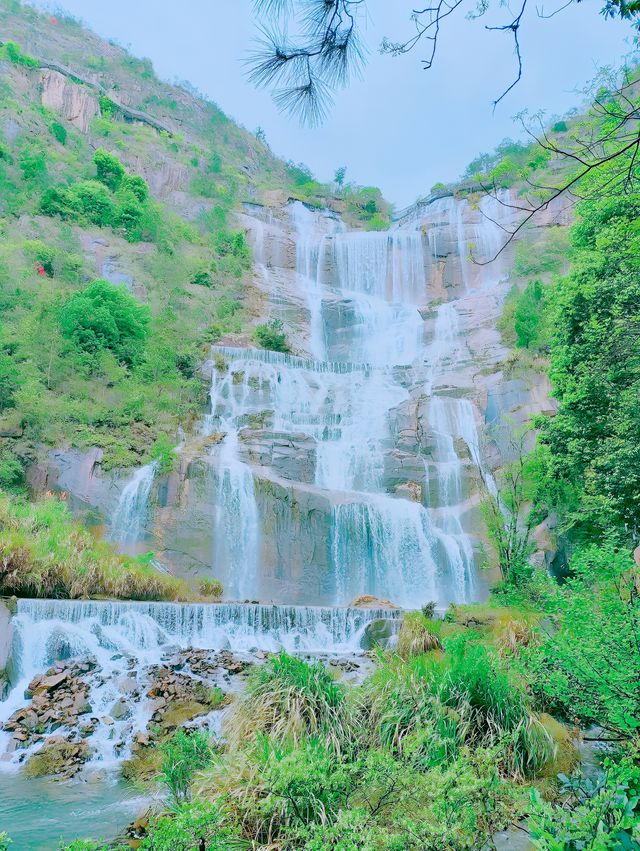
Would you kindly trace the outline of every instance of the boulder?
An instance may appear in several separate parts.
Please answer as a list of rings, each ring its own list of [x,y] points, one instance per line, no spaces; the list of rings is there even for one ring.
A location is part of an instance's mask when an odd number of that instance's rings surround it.
[[[378,598],[371,595],[363,595],[356,598],[349,603],[349,608],[372,609],[385,609],[398,610],[400,607],[388,600]]]

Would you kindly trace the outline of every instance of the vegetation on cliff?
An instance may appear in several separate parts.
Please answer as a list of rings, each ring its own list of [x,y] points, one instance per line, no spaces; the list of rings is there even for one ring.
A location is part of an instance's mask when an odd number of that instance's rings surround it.
[[[98,540],[91,532],[74,520],[63,502],[52,497],[36,504],[14,499],[0,492],[0,596],[71,598],[107,597],[134,600],[186,600],[194,598],[186,584],[155,569],[145,557],[132,558],[117,555],[107,542]]]

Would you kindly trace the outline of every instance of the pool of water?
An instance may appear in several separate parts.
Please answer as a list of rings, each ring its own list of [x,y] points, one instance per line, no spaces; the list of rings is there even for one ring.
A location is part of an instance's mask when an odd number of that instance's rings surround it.
[[[59,782],[43,779],[28,779],[17,773],[0,773],[0,832],[5,831],[13,841],[10,851],[57,851],[61,841],[69,842],[75,839],[113,839],[131,822],[146,812],[152,800],[130,785],[108,779],[97,782]]]

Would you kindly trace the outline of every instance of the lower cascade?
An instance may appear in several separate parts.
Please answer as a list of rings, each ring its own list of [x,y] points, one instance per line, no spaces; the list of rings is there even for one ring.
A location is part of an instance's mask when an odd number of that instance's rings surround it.
[[[142,734],[159,709],[156,698],[161,684],[178,669],[187,698],[201,700],[206,710],[206,699],[200,694],[203,682],[228,688],[228,673],[242,668],[234,654],[246,658],[280,650],[314,654],[350,654],[362,652],[367,627],[381,621],[392,623],[401,614],[399,609],[295,607],[248,604],[187,604],[134,602],[19,600],[13,623],[13,688],[0,707],[0,753],[5,770],[23,762],[43,746],[43,736],[30,734],[42,725],[72,741],[84,739],[90,751],[90,764],[106,769],[128,757],[137,735]],[[174,693],[167,705],[180,704],[181,692]],[[41,715],[45,695],[52,701]],[[33,699],[32,707],[24,707],[30,695]]]

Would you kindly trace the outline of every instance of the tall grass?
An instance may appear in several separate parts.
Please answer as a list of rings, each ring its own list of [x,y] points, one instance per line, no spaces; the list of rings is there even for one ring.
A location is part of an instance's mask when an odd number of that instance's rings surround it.
[[[71,599],[101,597],[137,600],[189,600],[189,588],[180,580],[159,573],[139,559],[120,556],[107,543],[96,540],[91,533],[73,520],[64,503],[52,497],[34,504],[14,499],[0,492],[0,595]]]
[[[388,659],[370,679],[363,690],[363,708],[373,736],[380,744],[402,749],[408,743],[415,744],[416,738],[429,730],[437,742],[440,756],[455,753],[461,745],[500,749],[499,767],[503,774],[518,779],[538,774],[555,755],[555,743],[530,708],[524,689],[506,670],[498,656],[483,644],[471,641],[466,636],[456,636],[446,641],[446,655],[437,657],[433,654],[413,657],[405,662],[397,658]]]
[[[396,645],[396,650],[399,656],[404,659],[436,650],[442,651],[443,647],[440,637],[440,625],[419,612],[410,612],[405,615],[402,621]]]
[[[249,678],[244,696],[235,706],[227,724],[226,731],[231,748],[239,747],[258,733],[269,734],[274,741],[299,742],[309,737],[316,737],[339,751],[349,735],[349,716],[346,704],[344,687],[334,681],[321,662],[311,664],[282,652],[263,665],[254,669]]]

